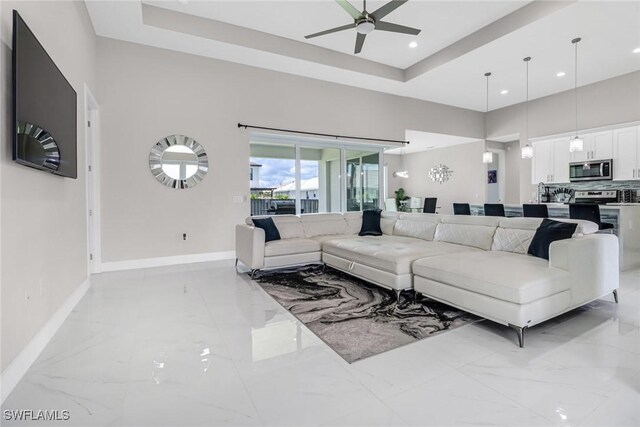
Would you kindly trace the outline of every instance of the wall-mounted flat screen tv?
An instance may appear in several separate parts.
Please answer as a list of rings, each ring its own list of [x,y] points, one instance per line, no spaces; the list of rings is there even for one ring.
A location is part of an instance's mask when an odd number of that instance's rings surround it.
[[[58,68],[18,13],[13,10],[13,40],[12,44],[13,74],[13,116],[14,124],[13,159],[21,164],[66,177],[77,178],[77,95],[73,88]]]

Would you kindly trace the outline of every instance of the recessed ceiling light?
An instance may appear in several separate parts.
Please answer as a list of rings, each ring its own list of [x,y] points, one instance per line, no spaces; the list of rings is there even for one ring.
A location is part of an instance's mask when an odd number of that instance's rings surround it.
[[[563,77],[567,74],[566,73],[561,71],[562,72],[559,72],[555,75],[558,77]]]
[[[631,52],[636,53],[640,53],[640,47],[636,48]]]
[[[418,45],[419,44],[415,41],[413,41],[409,43],[409,47],[412,48],[416,48]]]
[[[503,95],[508,94],[508,90],[504,89],[506,90],[503,90],[499,93]]]

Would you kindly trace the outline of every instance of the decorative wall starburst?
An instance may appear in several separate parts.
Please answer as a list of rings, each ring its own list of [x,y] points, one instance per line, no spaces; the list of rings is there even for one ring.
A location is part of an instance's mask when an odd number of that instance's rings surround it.
[[[451,177],[454,171],[447,166],[442,164],[432,167],[429,171],[429,176],[432,181],[437,182],[441,184],[449,180]]]

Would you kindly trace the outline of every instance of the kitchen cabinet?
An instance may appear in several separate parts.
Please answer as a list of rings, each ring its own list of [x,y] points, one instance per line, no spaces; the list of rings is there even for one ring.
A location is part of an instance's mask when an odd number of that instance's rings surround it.
[[[548,183],[564,183],[569,182],[569,165],[570,161],[569,142],[568,138],[555,139],[535,142],[532,144],[534,153],[533,157],[532,172],[532,184],[537,184],[541,182]]]
[[[569,182],[569,172],[570,154],[569,148],[570,142],[566,137],[558,140],[554,140],[553,147],[553,167],[551,179],[549,182],[556,183],[565,183]]]
[[[609,130],[610,131],[605,131],[587,134],[581,136],[584,142],[584,151],[571,153],[570,162],[580,162],[592,160],[604,160],[613,158],[613,131]]]
[[[552,145],[553,141],[540,141],[532,143],[533,151],[532,176],[532,184],[537,184],[541,182],[546,183],[550,181],[551,169],[553,168],[552,159]]]
[[[640,179],[640,126],[636,126],[627,128],[617,129],[613,131],[614,147],[614,151],[613,174],[614,180],[636,180]]]

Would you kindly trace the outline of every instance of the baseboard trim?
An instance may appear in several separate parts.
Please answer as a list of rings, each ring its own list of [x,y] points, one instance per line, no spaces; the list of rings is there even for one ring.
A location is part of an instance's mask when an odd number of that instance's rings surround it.
[[[0,403],[3,403],[29,369],[69,315],[80,301],[90,287],[90,280],[88,277],[67,299],[56,311],[53,315],[43,326],[16,357],[0,375]]]
[[[158,267],[175,265],[213,261],[227,260],[235,258],[235,251],[225,251],[221,252],[216,252],[195,254],[152,258],[140,259],[101,263],[101,272],[130,270],[134,269]]]

